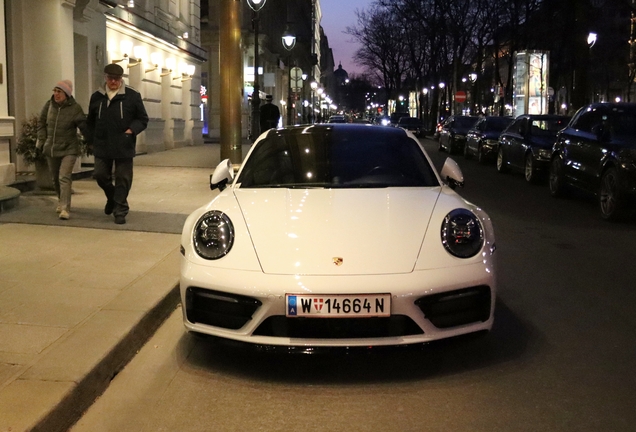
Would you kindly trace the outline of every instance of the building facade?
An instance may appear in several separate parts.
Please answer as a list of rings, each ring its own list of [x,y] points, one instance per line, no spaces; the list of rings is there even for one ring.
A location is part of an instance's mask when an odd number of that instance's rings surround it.
[[[254,91],[255,70],[258,69],[259,89],[259,99],[264,100],[266,95],[271,94],[274,102],[281,109],[281,125],[287,125],[289,116],[293,123],[308,122],[311,110],[312,90],[310,85],[312,81],[320,82],[324,75],[321,71],[321,54],[322,34],[320,26],[321,9],[319,0],[266,0],[262,9],[256,14],[248,5],[247,0],[241,0],[241,47],[243,60],[242,109],[241,133],[246,140],[249,136],[252,112],[250,100]],[[220,10],[222,0],[202,0],[201,33],[202,46],[209,53],[208,62],[202,65],[202,84],[207,94],[204,134],[211,139],[217,139],[220,135],[221,110],[220,91],[220,71],[223,65],[219,64],[220,48],[219,33],[222,24]],[[296,37],[295,47],[289,51],[284,48],[281,39],[285,30],[290,30]],[[256,35],[254,23],[258,18],[258,67],[255,68],[255,39]],[[299,68],[304,79],[300,80],[291,76],[292,68]]]
[[[137,153],[160,151],[182,146],[202,143],[202,120],[200,74],[202,63],[207,61],[207,53],[200,46],[200,0],[1,0],[5,28],[0,39],[0,59],[3,71],[0,86],[0,183],[6,185],[15,182],[16,174],[30,169],[15,152],[15,144],[22,122],[34,114],[38,114],[44,104],[50,97],[53,86],[60,80],[69,79],[74,83],[74,97],[86,111],[91,94],[104,83],[103,69],[106,63],[116,62],[124,67],[126,84],[140,91],[150,119],[148,129],[137,138]]]

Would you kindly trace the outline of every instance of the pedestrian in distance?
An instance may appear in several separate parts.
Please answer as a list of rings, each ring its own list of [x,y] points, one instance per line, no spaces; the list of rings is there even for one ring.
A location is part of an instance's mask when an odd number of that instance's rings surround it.
[[[266,95],[266,102],[260,108],[260,125],[261,133],[273,128],[277,128],[280,118],[280,113],[279,109],[276,105],[272,103],[273,97],[272,95]]]
[[[127,199],[133,182],[133,159],[136,154],[136,137],[146,129],[149,120],[140,93],[123,82],[123,68],[117,64],[111,63],[104,68],[105,84],[93,93],[90,99],[87,121],[88,130],[87,143],[91,146],[95,159],[94,172],[93,176],[106,195],[105,215],[114,214],[115,224],[125,224],[129,208]]]
[[[46,158],[53,183],[58,199],[56,210],[61,220],[68,220],[70,216],[72,188],[72,172],[77,159],[81,154],[78,128],[84,136],[87,132],[85,114],[81,106],[77,103],[72,95],[73,85],[70,80],[62,80],[55,85],[52,96],[44,105],[39,116],[36,147],[42,151]]]

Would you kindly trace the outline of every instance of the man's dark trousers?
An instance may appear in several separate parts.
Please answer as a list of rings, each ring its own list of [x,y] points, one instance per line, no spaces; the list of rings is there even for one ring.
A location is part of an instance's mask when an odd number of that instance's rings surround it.
[[[133,158],[126,158],[110,159],[95,157],[94,171],[93,176],[104,192],[108,201],[114,203],[113,212],[115,217],[121,216],[125,217],[129,210],[127,199],[130,190],[132,186],[133,176]]]

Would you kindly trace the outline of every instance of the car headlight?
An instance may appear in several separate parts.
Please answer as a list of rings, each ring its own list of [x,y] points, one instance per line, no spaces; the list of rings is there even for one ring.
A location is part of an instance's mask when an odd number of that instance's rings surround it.
[[[214,210],[206,213],[198,220],[195,226],[193,234],[193,239],[194,247],[198,255],[205,259],[214,260],[221,258],[229,253],[232,247],[234,239],[234,227],[229,217],[221,211]]]
[[[455,209],[446,215],[441,226],[441,239],[444,246],[448,252],[454,256],[461,258],[469,258],[474,256],[480,251],[483,246],[484,240],[483,228],[477,217],[471,211],[464,209]]]

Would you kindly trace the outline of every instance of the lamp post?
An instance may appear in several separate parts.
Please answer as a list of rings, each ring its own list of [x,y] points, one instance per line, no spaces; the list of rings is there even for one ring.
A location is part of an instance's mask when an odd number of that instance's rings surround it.
[[[258,73],[259,65],[259,12],[267,1],[265,0],[247,0],[248,5],[253,11],[253,16],[252,20],[254,31],[254,88],[251,103],[251,126],[250,133],[252,140],[256,140],[260,134],[260,90]]]
[[[287,126],[291,125],[292,121],[292,111],[291,78],[291,51],[294,47],[296,42],[296,36],[291,32],[289,28],[289,24],[288,23],[285,31],[282,36],[282,43],[284,48],[290,53],[288,57],[288,86],[287,109]]]
[[[445,98],[445,94],[443,98],[442,95],[443,91],[444,93],[445,84],[444,82],[440,82],[438,86],[440,90],[439,95],[439,106],[438,119],[438,123],[441,121],[442,117],[442,103]]]
[[[477,79],[477,73],[473,72],[471,72],[468,76],[469,80],[471,84],[471,91],[470,96],[471,110],[470,114],[473,115],[475,114],[476,110],[475,108],[477,104],[477,99],[475,96],[475,83]]]
[[[423,116],[422,120],[424,125],[425,130],[428,130],[428,95],[429,91],[426,87],[422,89],[423,99]]]
[[[306,115],[307,100],[306,99],[306,89],[305,85],[306,81],[308,78],[308,74],[303,72],[301,76],[302,80],[302,85],[301,98],[303,99],[302,104],[302,123],[308,123]]]
[[[315,97],[316,91],[318,87],[318,83],[316,81],[312,81],[310,85],[312,90],[311,95],[311,110],[310,114],[311,118],[311,122],[312,124],[316,123],[315,102]]]

